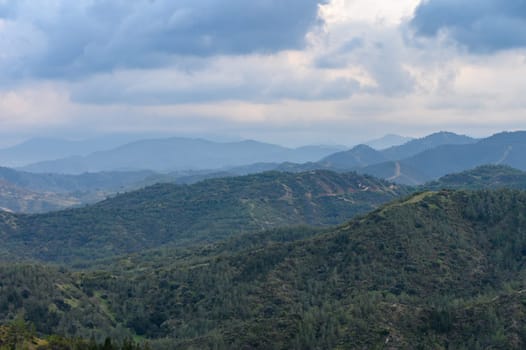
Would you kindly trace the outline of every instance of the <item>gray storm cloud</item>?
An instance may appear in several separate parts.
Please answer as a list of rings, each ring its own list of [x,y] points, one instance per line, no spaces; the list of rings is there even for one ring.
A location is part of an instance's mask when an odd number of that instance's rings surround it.
[[[7,0],[0,3],[0,17],[11,32],[10,43],[0,41],[0,48],[21,46],[12,39],[36,45],[39,49],[20,52],[17,60],[23,59],[25,63],[23,73],[13,66],[8,69],[11,73],[42,77],[61,77],[72,78],[120,68],[146,68],[162,66],[175,56],[207,57],[215,55],[235,55],[255,53],[274,53],[282,50],[301,48],[305,43],[305,35],[317,19],[319,0],[258,0],[254,1],[238,0],[133,0],[52,1]],[[4,38],[10,35],[4,32]]]
[[[526,1],[522,0],[430,0],[421,2],[417,9],[411,23],[417,34],[422,36],[433,37],[443,33],[465,47],[471,52],[489,54],[504,50],[526,47]]]

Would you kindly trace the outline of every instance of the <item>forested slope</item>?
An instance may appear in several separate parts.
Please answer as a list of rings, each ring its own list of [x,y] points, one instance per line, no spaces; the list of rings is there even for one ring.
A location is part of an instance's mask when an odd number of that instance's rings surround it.
[[[91,206],[37,215],[6,215],[1,227],[0,235],[5,241],[0,249],[19,256],[51,261],[64,261],[79,258],[92,259],[157,247],[167,244],[180,245],[221,239],[237,233],[256,231],[283,226],[312,225],[334,225],[345,221],[358,214],[364,213],[390,200],[410,192],[406,187],[391,184],[385,181],[353,173],[339,174],[326,171],[315,171],[297,174],[271,172],[248,176],[208,180],[192,185],[159,184],[140,190],[123,194]]]
[[[302,349],[307,348],[464,348],[468,349],[509,348],[521,349],[526,345],[525,305],[526,247],[526,192],[500,190],[474,192],[454,191],[424,192],[390,204],[341,226],[320,232],[297,233],[299,229],[243,237],[260,237],[252,241],[242,237],[225,242],[192,249],[167,250],[124,257],[107,266],[103,272],[63,273],[67,276],[76,276],[74,286],[88,296],[100,296],[109,318],[115,320],[115,329],[143,336],[156,348],[246,348]]]

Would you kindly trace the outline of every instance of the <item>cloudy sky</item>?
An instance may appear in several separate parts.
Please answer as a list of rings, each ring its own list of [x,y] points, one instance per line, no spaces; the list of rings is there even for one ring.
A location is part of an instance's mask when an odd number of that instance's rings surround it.
[[[526,0],[512,0],[211,0],[0,0],[0,144],[34,136],[89,137],[99,134],[124,133],[218,137],[227,139],[250,138],[290,145],[314,143],[353,144],[388,133],[416,136],[440,130],[447,130],[479,136],[502,130],[526,129]]]

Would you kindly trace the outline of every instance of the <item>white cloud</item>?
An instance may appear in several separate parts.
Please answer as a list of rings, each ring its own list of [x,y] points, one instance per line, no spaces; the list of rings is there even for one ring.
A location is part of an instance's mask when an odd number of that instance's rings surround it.
[[[419,0],[334,0],[320,7],[320,23],[310,28],[306,47],[287,48],[275,47],[271,50],[220,50],[200,57],[172,52],[161,60],[151,59],[148,63],[103,65],[108,46],[98,47],[96,39],[81,48],[84,56],[79,62],[73,60],[68,69],[88,69],[74,78],[48,75],[46,79],[32,75],[32,57],[49,48],[45,26],[37,26],[37,21],[66,23],[59,11],[65,0],[52,0],[42,16],[27,6],[21,10],[30,21],[18,21],[13,16],[0,19],[0,66],[4,73],[10,69],[23,73],[19,82],[4,80],[0,85],[0,124],[3,130],[42,129],[76,131],[156,131],[199,134],[220,133],[292,144],[322,142],[351,144],[389,132],[416,136],[441,129],[482,134],[503,129],[526,128],[526,106],[522,93],[526,88],[526,54],[520,49],[482,55],[468,52],[443,36],[414,36],[408,21]],[[187,10],[170,13],[169,26],[186,26],[189,17]],[[123,51],[123,55],[142,53],[150,58],[159,58],[151,47],[138,45]],[[102,33],[80,22],[81,34],[97,39]],[[112,16],[102,8],[97,12],[100,20],[112,22]],[[130,34],[123,24],[114,38],[121,39]],[[130,7],[129,2],[117,1],[114,6]],[[75,38],[67,36],[52,37],[58,40]],[[246,42],[258,39],[247,35]],[[67,41],[57,42],[63,47]]]
[[[364,22],[387,25],[397,25],[412,15],[420,0],[398,0],[394,1],[384,0],[334,0],[326,4],[321,6],[320,16],[323,18],[328,26],[340,23],[351,22]]]
[[[0,92],[0,127],[4,130],[9,129],[20,130],[29,127],[39,129],[44,129],[55,126],[60,125],[68,120],[68,113],[71,108],[71,104],[67,92],[59,87],[47,84],[40,84],[28,87],[22,87],[3,92]]]
[[[108,74],[101,75],[73,84],[72,97],[76,102],[98,104],[165,105],[187,103],[206,103],[231,100],[262,103],[271,103],[286,99],[309,100],[326,100],[347,98],[359,89],[359,83],[351,77],[342,75],[334,75],[329,71],[312,69],[304,53],[287,51],[274,55],[253,55],[233,57],[223,56],[210,59],[205,67],[194,71],[185,71],[176,67],[142,70],[124,70]]]

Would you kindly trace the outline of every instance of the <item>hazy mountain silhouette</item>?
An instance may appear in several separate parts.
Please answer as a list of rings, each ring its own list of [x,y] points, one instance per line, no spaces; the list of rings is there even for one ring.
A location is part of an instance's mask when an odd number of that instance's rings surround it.
[[[25,171],[76,174],[87,172],[92,172],[118,170],[142,170],[146,169],[163,172],[194,169],[192,170],[215,169],[238,166],[259,162],[283,162],[288,161],[300,163],[317,160],[342,148],[335,146],[310,146],[294,149],[250,140],[238,142],[222,143],[199,139],[175,138],[143,140],[127,144],[111,150],[97,152],[84,156],[77,156],[51,161],[45,161],[22,167]]]
[[[136,139],[136,137],[120,135],[109,135],[83,140],[69,140],[54,138],[33,138],[16,145],[6,148],[0,149],[0,166],[18,167],[32,163],[62,158],[77,155],[86,155],[93,152],[105,150],[117,147]]]

